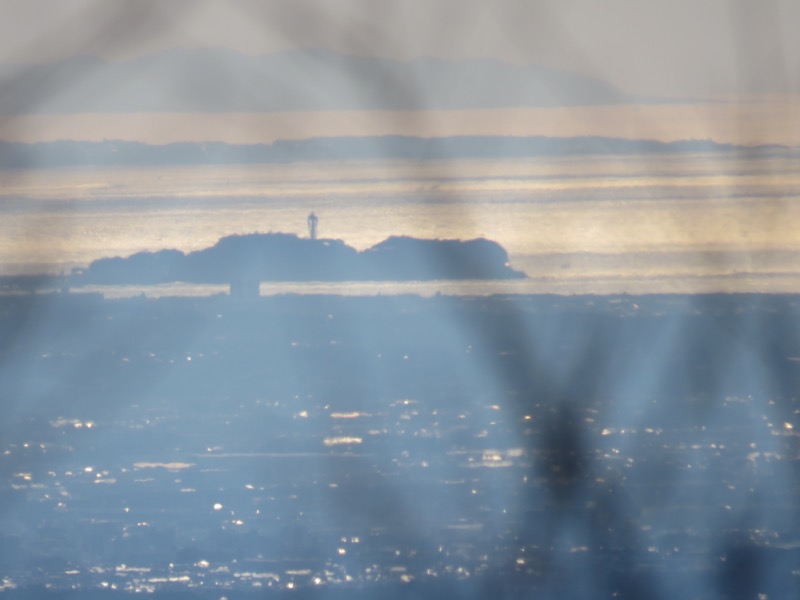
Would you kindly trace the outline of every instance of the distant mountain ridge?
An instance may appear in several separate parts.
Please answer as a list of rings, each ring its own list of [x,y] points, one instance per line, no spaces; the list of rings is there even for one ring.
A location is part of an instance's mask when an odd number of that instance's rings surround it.
[[[174,49],[125,61],[106,61],[92,57],[72,57],[52,64],[36,65],[0,64],[0,114],[104,113],[129,112],[257,112],[323,110],[415,110],[550,106],[606,105],[643,101],[619,91],[606,82],[573,73],[537,66],[522,66],[494,60],[449,60],[429,57],[406,61],[346,55],[319,49],[298,50],[254,56],[223,48]]]
[[[404,136],[376,136],[372,137],[335,137],[277,141],[271,144],[238,145],[217,142],[156,145],[127,141],[107,141],[99,142],[65,141],[29,144],[14,142],[0,142],[0,167],[25,168],[72,166],[151,166],[221,164],[241,164],[350,159],[415,159],[502,158],[545,156],[615,154],[625,155],[771,150],[787,150],[785,146],[742,147],[705,140],[685,140],[666,142],[590,136],[561,138],[557,137],[463,136],[424,138]]]

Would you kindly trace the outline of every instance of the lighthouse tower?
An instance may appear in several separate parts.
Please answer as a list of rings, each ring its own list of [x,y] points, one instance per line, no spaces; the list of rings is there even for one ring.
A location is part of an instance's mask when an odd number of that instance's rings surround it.
[[[315,240],[317,239],[317,230],[318,218],[313,211],[309,215],[307,219],[309,234],[310,239]]]

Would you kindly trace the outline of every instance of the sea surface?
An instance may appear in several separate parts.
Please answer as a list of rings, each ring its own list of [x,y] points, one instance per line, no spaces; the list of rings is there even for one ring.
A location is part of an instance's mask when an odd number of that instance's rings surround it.
[[[484,236],[505,246],[513,266],[529,274],[529,280],[489,286],[476,282],[411,286],[420,293],[611,293],[800,292],[800,174],[797,153],[769,154],[718,153],[656,156],[591,156],[492,160],[422,161],[351,161],[227,166],[14,170],[0,173],[0,274],[68,272],[103,257],[172,248],[189,251],[211,246],[222,236],[256,232],[291,232],[307,236],[306,217],[313,210],[319,217],[319,237],[340,239],[363,250],[391,235],[467,239]],[[404,293],[409,287],[383,284],[290,285],[292,291],[352,294],[369,293]],[[149,295],[207,293],[195,286],[146,290]],[[266,294],[287,290],[282,284],[261,287]],[[142,290],[106,290],[113,296]]]
[[[98,258],[164,248],[201,249],[230,234],[279,231],[305,235],[306,216],[315,210],[321,234],[364,249],[391,235],[496,239],[529,279],[509,282],[262,283],[261,298],[235,299],[216,286],[95,287],[79,293],[0,294],[0,594],[9,598],[128,597],[254,598],[259,597],[669,598],[796,597],[800,584],[800,270],[800,175],[792,155],[706,155],[656,157],[580,157],[507,161],[310,163],[180,168],[5,171],[0,176],[0,273],[64,273]]]

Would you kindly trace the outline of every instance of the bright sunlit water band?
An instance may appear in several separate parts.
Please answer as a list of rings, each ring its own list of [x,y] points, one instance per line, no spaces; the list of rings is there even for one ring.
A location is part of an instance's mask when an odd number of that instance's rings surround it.
[[[644,157],[580,157],[507,160],[319,162],[236,166],[70,169],[1,172],[0,273],[66,272],[105,256],[126,256],[139,251],[172,248],[189,251],[211,246],[222,236],[238,233],[281,231],[306,235],[305,218],[312,209],[320,216],[320,237],[341,239],[363,250],[391,235],[464,239],[484,237],[498,241],[508,250],[513,266],[528,273],[530,280],[497,286],[500,291],[574,293],[759,291],[800,292],[800,263],[795,259],[800,248],[800,179],[795,155],[706,154]],[[349,293],[371,287],[317,286],[315,290]],[[475,284],[467,291],[486,294],[484,285]],[[286,286],[270,285],[261,292]]]

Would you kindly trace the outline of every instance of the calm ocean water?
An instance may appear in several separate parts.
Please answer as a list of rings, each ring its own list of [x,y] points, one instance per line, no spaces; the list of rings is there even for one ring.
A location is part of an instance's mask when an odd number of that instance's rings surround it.
[[[800,292],[800,179],[796,156],[753,156],[711,154],[649,157],[579,157],[507,160],[322,162],[269,165],[138,168],[59,169],[0,172],[0,273],[67,272],[103,256],[126,256],[138,251],[171,248],[189,251],[209,246],[225,235],[256,232],[294,232],[306,236],[306,215],[313,210],[320,216],[320,237],[339,238],[360,249],[393,235],[465,239],[483,236],[498,241],[508,250],[513,265],[530,275],[527,281],[497,284],[473,283],[388,286],[384,284],[264,285],[261,293],[291,289],[348,293],[395,291],[478,293],[504,292],[611,293],[749,291]],[[149,293],[207,293],[207,288],[175,286]]]

